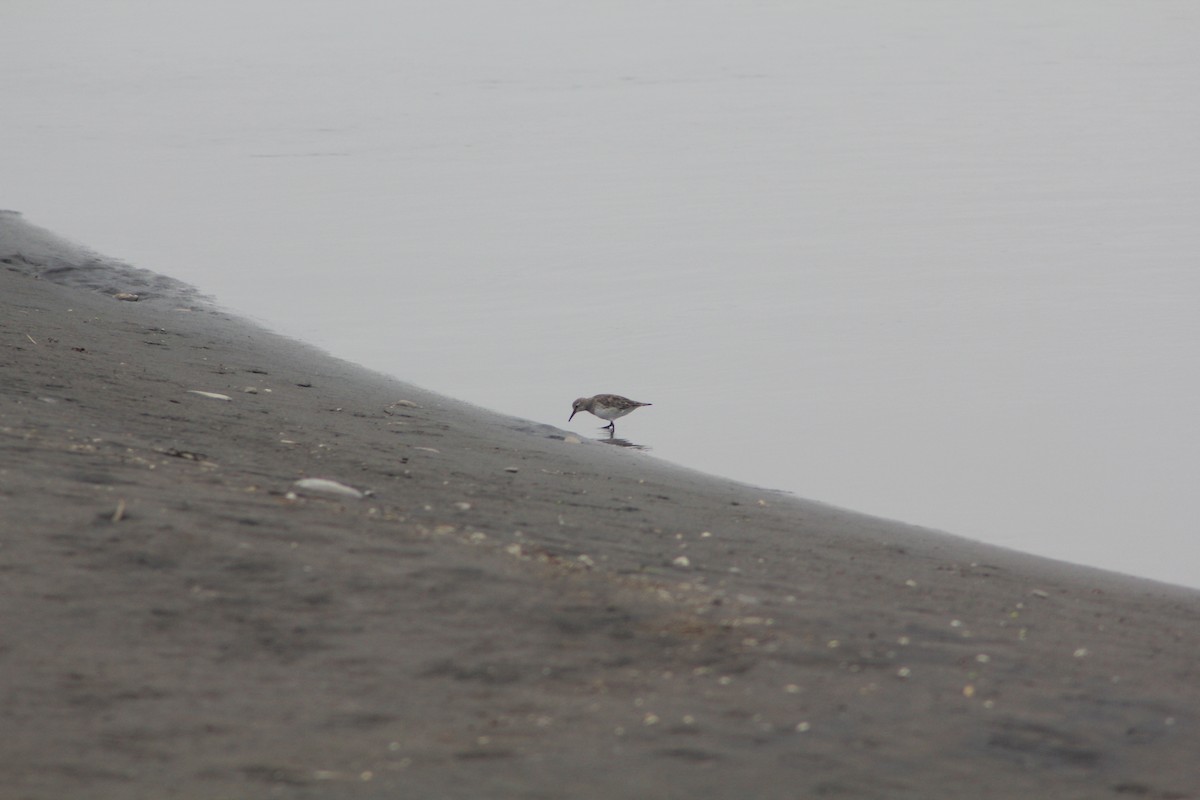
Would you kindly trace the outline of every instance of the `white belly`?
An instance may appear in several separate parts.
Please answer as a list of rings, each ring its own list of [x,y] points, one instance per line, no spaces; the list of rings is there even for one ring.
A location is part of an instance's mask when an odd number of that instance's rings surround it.
[[[604,406],[598,403],[593,406],[592,413],[596,416],[606,420],[614,420],[630,413],[634,408],[623,408]]]

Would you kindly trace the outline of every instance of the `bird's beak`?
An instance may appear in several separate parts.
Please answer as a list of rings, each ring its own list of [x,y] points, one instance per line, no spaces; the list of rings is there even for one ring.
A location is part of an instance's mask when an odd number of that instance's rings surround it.
[[[568,421],[572,421],[570,420],[574,418],[572,417],[577,413],[578,409],[573,409],[572,413],[568,419]]]

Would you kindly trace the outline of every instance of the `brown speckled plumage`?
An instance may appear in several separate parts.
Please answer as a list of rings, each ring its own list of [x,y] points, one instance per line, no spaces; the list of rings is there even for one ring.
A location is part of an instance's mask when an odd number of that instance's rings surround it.
[[[622,417],[643,406],[648,406],[653,404],[634,401],[622,396],[613,394],[600,394],[590,397],[583,397],[576,399],[573,403],[573,408],[569,421],[580,411],[586,411],[598,417],[609,421],[608,428],[615,434],[615,419]]]

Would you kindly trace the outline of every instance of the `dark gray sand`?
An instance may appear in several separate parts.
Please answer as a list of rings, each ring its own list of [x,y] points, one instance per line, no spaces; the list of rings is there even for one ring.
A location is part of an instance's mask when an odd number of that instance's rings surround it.
[[[414,388],[189,302],[171,287],[143,280],[139,302],[116,301],[104,279],[84,287],[53,284],[44,260],[9,248],[0,267],[0,798],[1200,798],[1200,593],[1017,554],[672,467],[640,452],[577,439],[556,427],[504,417]],[[296,479],[326,477],[372,493],[361,499],[293,492]]]

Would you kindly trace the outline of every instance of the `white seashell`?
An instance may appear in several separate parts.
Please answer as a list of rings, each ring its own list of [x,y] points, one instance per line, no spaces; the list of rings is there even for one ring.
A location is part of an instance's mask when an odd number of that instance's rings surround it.
[[[360,499],[364,497],[364,493],[354,488],[333,480],[320,478],[305,478],[294,482],[293,486],[302,491],[315,493],[349,497]]]
[[[216,399],[226,401],[230,401],[233,399],[228,395],[210,392],[198,390],[188,390],[189,393],[212,399]]]
[[[408,400],[399,400],[389,405],[384,408],[384,413],[390,416],[393,415],[393,410],[398,407],[405,408],[421,408],[415,403]]]

